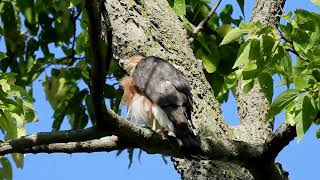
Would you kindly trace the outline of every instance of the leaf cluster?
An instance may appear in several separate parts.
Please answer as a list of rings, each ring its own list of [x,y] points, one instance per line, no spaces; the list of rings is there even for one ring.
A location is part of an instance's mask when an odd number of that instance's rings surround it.
[[[202,60],[204,69],[206,74],[206,77],[214,91],[214,93],[218,100],[222,102],[227,100],[229,89],[235,86],[229,84],[230,79],[225,77],[230,74],[235,74],[234,70],[232,67],[236,59],[238,50],[242,41],[234,41],[234,42],[219,46],[223,38],[235,27],[239,25],[243,18],[241,17],[235,19],[232,17],[233,9],[232,5],[227,4],[220,13],[214,13],[195,38],[195,40],[191,45],[197,59]],[[211,1],[205,0],[170,0],[171,4],[176,13],[181,19],[188,34],[191,38],[196,27],[209,13],[211,9]],[[239,0],[238,3],[243,13],[244,1]],[[223,86],[229,86],[227,88]]]
[[[232,29],[224,38],[220,45],[229,44],[242,38],[246,40],[241,45],[238,52],[237,58],[233,66],[235,72],[227,76],[230,82],[226,89],[231,87],[231,85],[241,79],[245,94],[250,91],[256,82],[258,82],[267,99],[271,105],[266,118],[271,119],[280,112],[285,111],[286,117],[286,122],[296,127],[297,136],[299,141],[312,124],[319,125],[320,95],[319,86],[320,74],[319,67],[320,58],[319,54],[320,36],[320,14],[303,10],[297,10],[293,13],[288,13],[282,17],[286,20],[286,24],[280,24],[278,29],[274,27],[266,26],[259,23],[241,23],[238,28]],[[272,102],[273,97],[274,83],[273,76],[277,74],[281,79],[279,85],[286,85],[288,89],[282,93]],[[291,64],[295,61],[295,65]]]

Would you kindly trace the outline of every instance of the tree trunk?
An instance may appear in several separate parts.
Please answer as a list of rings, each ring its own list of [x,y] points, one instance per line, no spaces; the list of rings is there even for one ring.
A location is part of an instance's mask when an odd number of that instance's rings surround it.
[[[264,119],[268,104],[257,83],[253,90],[246,97],[241,94],[241,85],[239,85],[237,98],[241,125],[236,127],[228,127],[225,123],[222,116],[220,105],[214,98],[211,87],[204,76],[202,62],[196,59],[190,47],[186,33],[179,19],[174,13],[166,0],[105,0],[104,5],[111,23],[113,38],[113,53],[116,58],[120,58],[124,57],[133,51],[139,51],[149,55],[153,55],[161,57],[168,60],[184,73],[187,77],[191,85],[194,99],[194,111],[192,116],[197,132],[202,140],[209,139],[212,137],[217,138],[239,140],[256,144],[260,144],[264,143],[267,136],[271,133],[272,129],[271,124],[267,123]],[[230,162],[208,161],[193,161],[175,158],[172,158],[176,169],[181,175],[182,179],[197,179],[201,180],[208,179],[253,179],[253,175],[257,179],[262,179],[269,178],[260,173],[266,172],[275,173],[279,179],[286,179],[286,174],[283,175],[282,170],[279,171],[274,162],[265,161],[268,165],[255,166],[255,162],[248,166],[249,170],[236,164]],[[278,16],[280,13],[285,0],[258,0],[254,11],[252,21],[260,21],[267,24],[274,24],[278,22]],[[276,168],[278,171],[271,170]],[[269,177],[277,177],[270,175]]]

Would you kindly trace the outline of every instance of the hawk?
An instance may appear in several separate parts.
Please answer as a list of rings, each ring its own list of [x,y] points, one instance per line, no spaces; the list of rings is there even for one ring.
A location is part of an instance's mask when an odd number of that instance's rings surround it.
[[[171,64],[161,58],[153,56],[144,56],[140,54],[135,54],[125,59],[121,59],[118,64],[130,75],[124,77],[120,83],[123,88],[124,92],[122,99],[122,103],[128,105],[128,119],[139,125],[149,127],[156,131],[165,132],[177,138],[182,150],[193,157],[192,155],[201,154],[200,142],[192,131],[193,125],[191,121],[191,113],[193,109],[192,105],[193,103],[191,89],[187,79],[182,72],[177,69]]]

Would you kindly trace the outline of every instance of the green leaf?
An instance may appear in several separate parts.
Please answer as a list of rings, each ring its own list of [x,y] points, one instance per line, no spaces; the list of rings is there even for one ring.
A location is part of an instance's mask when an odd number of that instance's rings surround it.
[[[207,52],[207,53],[211,53],[211,51],[208,45],[208,40],[205,36],[204,33],[200,32],[197,36],[196,41],[197,39],[198,43],[199,41],[202,46]]]
[[[184,28],[187,30],[187,33],[192,33],[195,27],[191,22],[189,22],[187,18],[183,17],[180,19],[182,19]]]
[[[253,80],[249,80],[243,81],[243,90],[244,94],[246,94],[250,92],[254,85],[254,80],[252,79]]]
[[[320,6],[320,0],[309,0],[317,6]]]
[[[294,104],[290,104],[285,108],[286,122],[286,123],[291,124],[289,125],[294,126],[295,124],[295,117],[294,106],[295,108]]]
[[[86,51],[88,45],[89,39],[88,31],[86,30],[82,31],[77,37],[76,42],[76,53],[79,54],[80,54]]]
[[[90,119],[93,125],[94,124],[95,124],[94,110],[93,107],[91,95],[87,95],[85,100],[87,109]]]
[[[32,0],[17,0],[17,6],[21,8],[21,10],[24,15],[26,19],[29,24],[33,24],[37,22],[38,20],[38,14],[36,14],[36,10],[34,6],[34,1]]]
[[[317,115],[317,110],[313,104],[311,102],[310,97],[306,95],[307,96],[304,96],[302,107],[302,114],[301,118],[296,118],[296,129],[298,140],[300,142],[305,133],[310,127],[312,123],[315,119]]]
[[[225,37],[232,29],[232,26],[229,24],[224,24],[220,26],[218,32],[221,37]]]
[[[212,73],[216,71],[217,67],[215,63],[210,60],[209,58],[205,57],[203,57],[203,63],[204,67],[207,71],[208,73]]]
[[[317,129],[316,134],[316,136],[319,140],[320,136],[320,129]]]
[[[178,16],[185,16],[186,14],[186,5],[185,0],[174,0],[174,4],[173,8],[175,12]]]
[[[216,71],[219,64],[219,60],[217,56],[206,53],[201,49],[199,49],[196,54],[196,56],[198,59],[202,59],[204,67],[208,73],[212,73]]]
[[[0,161],[2,165],[2,168],[1,168],[4,172],[4,176],[6,179],[7,180],[12,180],[12,169],[11,165],[9,161],[6,157],[0,156]]]
[[[244,17],[245,17],[244,10],[244,0],[237,0],[237,2],[239,6]]]
[[[289,89],[283,92],[275,99],[270,108],[267,115],[267,119],[273,118],[273,117],[279,113],[288,105],[297,97],[300,91],[296,89]]]
[[[19,153],[14,153],[13,152],[12,157],[17,167],[22,169],[24,165],[24,155]]]
[[[0,53],[0,60],[1,60],[7,57],[7,55],[5,53],[1,52]]]
[[[219,100],[220,101],[223,96],[227,93],[229,89],[235,86],[238,79],[239,79],[241,72],[240,70],[236,71],[235,71],[226,76],[225,75],[223,87],[221,89],[217,97]]]
[[[272,76],[268,73],[261,73],[260,75],[259,73],[258,79],[259,83],[261,87],[261,88],[270,104],[272,103],[273,91],[273,81]]]
[[[18,40],[22,41],[19,38],[20,31],[19,33],[18,28],[18,23],[16,23],[16,17],[13,4],[9,1],[8,1],[4,3],[4,7],[3,8],[4,10],[2,14],[1,13],[1,18],[2,22],[1,25],[4,31],[3,30],[3,34],[6,38],[6,48],[12,52],[18,51],[18,45],[21,44],[16,41]]]
[[[257,64],[254,63],[256,62],[251,61],[250,62],[246,64],[243,68],[243,70],[242,75],[244,80],[250,80],[250,81],[255,78],[256,78],[259,73],[258,69],[257,68]]]
[[[239,28],[241,29],[254,30],[256,29],[256,24],[254,23],[246,22],[242,22],[239,24]]]
[[[70,3],[69,8],[72,8],[78,5],[81,1],[82,0],[71,0]]]
[[[244,35],[249,33],[251,31],[247,29],[243,29],[235,28],[228,32],[229,33],[225,36],[220,44],[221,45],[219,46],[224,45],[231,43],[235,41]]]
[[[281,16],[281,17],[287,21],[289,21],[290,20],[292,16],[292,12],[290,10],[290,12]]]
[[[85,128],[88,123],[88,117],[85,113],[85,111],[84,107],[81,107],[81,106],[77,108],[78,110],[78,112],[75,112],[71,114],[67,117],[69,117],[69,123],[73,130],[74,129],[81,129]]]
[[[241,53],[238,57],[233,67],[234,68],[241,66],[239,65],[247,64],[249,61],[250,51],[251,45],[251,41],[248,41],[242,45],[241,46],[239,52]]]
[[[308,85],[306,81],[301,77],[300,76],[296,76],[294,79],[294,81],[295,89],[302,90],[303,90],[308,87]]]

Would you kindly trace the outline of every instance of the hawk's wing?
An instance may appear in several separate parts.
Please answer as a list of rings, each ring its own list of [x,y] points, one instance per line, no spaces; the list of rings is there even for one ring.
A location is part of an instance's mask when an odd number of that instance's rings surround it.
[[[185,76],[171,64],[164,60],[158,57],[150,56],[149,57],[145,57],[142,61],[138,63],[134,72],[133,76],[136,86],[154,103],[155,103],[162,108],[165,108],[169,106],[177,107],[181,107],[185,108],[186,119],[189,120],[191,119],[192,105],[192,96],[190,86]]]
[[[166,61],[158,57],[150,56],[151,57],[146,57],[138,63],[134,72],[133,77],[135,84],[141,92],[145,94],[151,101],[159,106],[163,109],[174,126],[174,132],[177,138],[180,139],[189,152],[196,154],[201,152],[200,146],[199,142],[192,131],[191,127],[192,127],[191,117],[192,107],[192,96],[190,86],[185,76],[178,70],[172,65]]]

